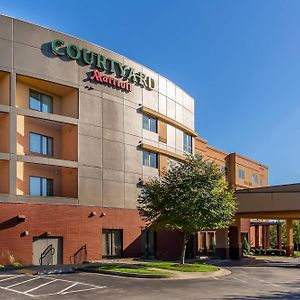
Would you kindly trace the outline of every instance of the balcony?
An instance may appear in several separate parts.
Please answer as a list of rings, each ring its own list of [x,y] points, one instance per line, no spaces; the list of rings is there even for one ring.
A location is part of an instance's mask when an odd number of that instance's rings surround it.
[[[10,78],[9,73],[4,72],[0,71],[0,106],[5,105],[5,106],[9,106],[10,104],[10,98],[9,100],[10,94]]]
[[[42,80],[26,76],[21,75],[17,75],[16,94],[16,104],[17,108],[22,109],[30,109],[35,112],[44,115],[49,114],[53,114],[78,119],[78,89]],[[51,102],[51,109],[45,110],[40,110],[36,107],[30,107],[30,98],[34,98],[34,95],[38,95],[38,98],[41,94],[49,102]]]
[[[0,153],[9,153],[9,114],[7,113],[0,112]]]
[[[78,131],[76,125],[68,124],[30,117],[19,115],[17,117],[17,155],[33,156],[40,157],[45,157],[64,160],[74,161],[78,161]],[[40,151],[44,149],[46,145],[36,145],[37,141],[32,139],[32,135],[39,137],[43,137],[51,140],[51,153]]]
[[[48,196],[55,197],[78,198],[78,170],[75,168],[60,167],[56,166],[46,165],[31,163],[17,161],[17,196],[45,197],[46,195],[42,193],[37,196],[36,192],[30,191],[30,177],[50,180],[52,185],[51,192]]]
[[[10,179],[9,172],[9,161],[7,160],[0,160],[0,194],[9,194],[9,177]]]

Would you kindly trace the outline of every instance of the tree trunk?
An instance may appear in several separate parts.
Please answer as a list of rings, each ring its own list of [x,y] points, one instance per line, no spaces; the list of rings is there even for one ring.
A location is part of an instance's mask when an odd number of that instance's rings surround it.
[[[185,255],[186,251],[187,237],[187,232],[184,231],[183,235],[182,244],[181,260],[181,264],[185,264]]]

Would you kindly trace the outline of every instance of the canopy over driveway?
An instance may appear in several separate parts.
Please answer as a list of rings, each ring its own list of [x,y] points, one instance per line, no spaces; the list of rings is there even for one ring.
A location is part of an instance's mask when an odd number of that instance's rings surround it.
[[[237,259],[242,256],[240,225],[240,218],[261,219],[284,219],[287,223],[287,235],[286,252],[288,256],[293,255],[293,232],[292,221],[300,218],[300,183],[296,184],[292,184],[257,188],[238,190],[235,193],[237,199],[238,205],[234,224],[225,230],[220,230],[216,232],[217,252],[222,257]]]

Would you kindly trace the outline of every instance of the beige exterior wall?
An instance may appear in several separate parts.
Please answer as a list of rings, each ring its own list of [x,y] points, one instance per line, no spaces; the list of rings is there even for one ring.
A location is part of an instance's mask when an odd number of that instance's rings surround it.
[[[167,79],[147,68],[123,56],[108,50],[66,35],[18,20],[0,16],[1,29],[0,34],[0,68],[10,79],[10,85],[6,84],[6,91],[10,96],[11,109],[9,115],[11,153],[17,153],[10,158],[10,200],[39,203],[47,200],[24,196],[28,194],[28,174],[57,177],[58,182],[55,193],[59,196],[78,197],[78,203],[82,205],[96,205],[108,207],[135,208],[140,190],[137,183],[158,175],[163,170],[143,166],[141,144],[145,143],[154,146],[157,151],[168,151],[174,155],[183,153],[183,132],[178,126],[194,131],[194,99]],[[65,40],[65,45],[74,44],[118,61],[153,78],[155,82],[155,88],[151,91],[132,84],[132,92],[128,93],[103,85],[91,83],[87,80],[87,75],[91,70],[90,66],[69,59],[54,56],[50,50],[49,42],[54,39]],[[55,142],[54,159],[39,157],[28,150],[28,135],[30,131],[53,137]],[[171,120],[164,128],[165,141],[159,141],[159,134],[143,129],[141,107],[147,107]],[[37,112],[29,109],[29,92],[30,88],[53,97],[53,114]],[[159,167],[166,165],[168,159],[161,155]],[[72,166],[74,172],[70,175],[66,166]],[[3,82],[0,72],[0,88]],[[77,172],[77,181],[73,178]],[[61,204],[68,200],[61,199]]]
[[[10,78],[9,73],[4,72],[0,72],[0,105],[9,105],[10,103],[10,88],[9,90],[10,84]]]

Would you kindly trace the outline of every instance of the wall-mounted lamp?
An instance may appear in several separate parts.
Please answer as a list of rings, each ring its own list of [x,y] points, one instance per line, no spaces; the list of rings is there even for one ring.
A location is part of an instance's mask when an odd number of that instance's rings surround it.
[[[89,215],[89,217],[92,217],[97,215],[98,214],[94,211],[92,211]]]
[[[105,217],[106,215],[106,213],[104,212],[102,213],[101,213],[100,217]]]
[[[27,231],[25,231],[21,233],[20,236],[23,237],[30,235],[29,234],[29,232]]]
[[[26,218],[25,215],[17,215],[17,220],[20,222],[25,222]]]

